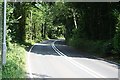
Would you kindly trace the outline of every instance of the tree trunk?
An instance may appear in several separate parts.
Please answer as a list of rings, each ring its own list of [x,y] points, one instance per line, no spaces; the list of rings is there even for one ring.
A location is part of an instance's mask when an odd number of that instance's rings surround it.
[[[73,16],[73,17],[75,28],[76,30],[77,28],[77,22],[75,12],[72,8]]]

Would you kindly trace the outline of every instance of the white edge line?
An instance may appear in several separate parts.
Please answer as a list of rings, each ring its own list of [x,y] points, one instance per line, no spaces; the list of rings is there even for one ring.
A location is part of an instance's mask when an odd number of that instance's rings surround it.
[[[30,53],[32,49],[35,45],[33,45],[27,53],[27,62],[29,75],[30,78],[33,78],[32,71],[31,73],[30,61],[28,60],[30,60],[29,56],[30,58],[29,53]]]
[[[61,56],[64,56],[65,59],[77,67],[85,71],[90,74],[96,78],[98,78],[98,76],[101,78],[105,78],[105,76],[99,74],[85,66],[72,59],[64,54],[59,50],[54,46],[56,45],[54,45],[57,40],[56,40],[52,43],[52,47],[55,51],[56,52]],[[80,68],[80,66],[81,66],[81,67]]]

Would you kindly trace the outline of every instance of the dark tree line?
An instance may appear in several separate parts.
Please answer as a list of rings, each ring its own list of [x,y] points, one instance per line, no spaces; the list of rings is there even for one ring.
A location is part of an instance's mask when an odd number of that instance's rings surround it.
[[[106,50],[103,50],[107,53],[116,53],[120,54],[120,35],[120,28],[119,24],[120,20],[120,4],[118,3],[113,3],[107,2],[105,3],[65,3],[64,6],[66,7],[63,7],[64,9],[63,13],[59,13],[62,15],[57,16],[55,20],[55,21],[59,21],[57,23],[61,21],[65,26],[66,31],[65,34],[66,42],[69,44],[73,44],[75,46],[80,47],[86,46],[84,47],[91,48],[87,46],[89,46],[94,45],[91,47],[95,46],[96,47],[92,49],[96,49],[97,46],[98,48],[98,52],[100,47],[101,47],[101,50],[104,49],[104,45]],[[83,45],[83,46],[80,45],[84,44]],[[87,43],[86,41],[87,39]],[[81,40],[81,44],[80,42]],[[102,45],[101,44],[102,42]]]

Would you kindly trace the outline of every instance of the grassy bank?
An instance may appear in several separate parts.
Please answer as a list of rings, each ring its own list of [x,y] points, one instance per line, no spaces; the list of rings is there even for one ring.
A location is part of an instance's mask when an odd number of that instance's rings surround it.
[[[10,44],[9,48],[7,50],[7,56],[6,60],[7,58],[6,66],[5,64],[2,68],[2,78],[24,78],[25,77],[25,73],[26,69],[25,70],[26,67],[25,66],[26,62],[25,64],[26,59],[25,56],[26,51],[25,51],[24,47],[17,44]]]

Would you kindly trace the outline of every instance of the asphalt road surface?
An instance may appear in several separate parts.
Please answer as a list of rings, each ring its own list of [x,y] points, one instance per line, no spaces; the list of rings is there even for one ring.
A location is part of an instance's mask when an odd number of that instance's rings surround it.
[[[114,64],[101,60],[98,59],[87,55],[81,52],[77,51],[74,49],[64,44],[64,40],[46,40],[41,43],[37,43],[31,47],[31,48],[27,54],[27,59],[28,73],[30,78],[118,78],[118,66]]]

